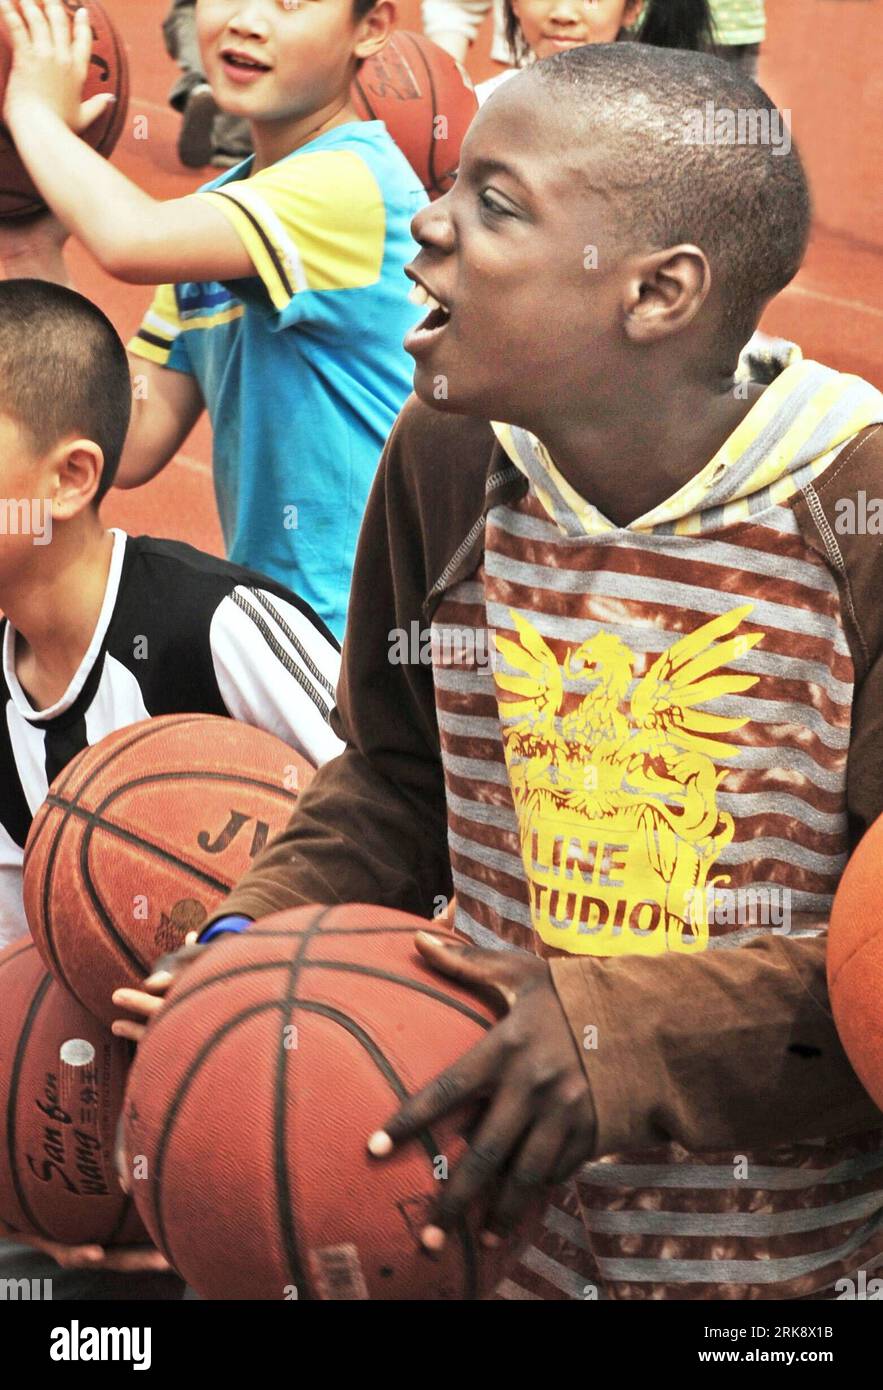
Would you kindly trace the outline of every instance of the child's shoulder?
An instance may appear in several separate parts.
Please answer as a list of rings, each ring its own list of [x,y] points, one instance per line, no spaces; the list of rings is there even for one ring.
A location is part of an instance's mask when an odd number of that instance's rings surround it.
[[[348,122],[325,133],[263,170],[248,177],[247,182],[251,188],[311,188],[319,200],[343,204],[352,209],[364,193],[375,199],[378,187],[385,202],[407,202],[413,212],[415,203],[427,202],[426,193],[417,175],[381,121]],[[224,185],[215,180],[208,188],[221,189]]]
[[[220,602],[240,587],[263,590],[300,608],[314,617],[308,605],[284,585],[266,575],[254,571],[176,540],[141,535],[128,537],[117,606],[146,612],[174,611],[176,622],[204,623],[210,620]]]

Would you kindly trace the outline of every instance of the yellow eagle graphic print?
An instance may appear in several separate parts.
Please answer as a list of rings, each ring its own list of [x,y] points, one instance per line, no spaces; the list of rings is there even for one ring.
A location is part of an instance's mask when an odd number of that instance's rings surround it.
[[[745,655],[764,637],[760,632],[735,633],[754,606],[748,603],[712,620],[672,644],[637,680],[635,656],[617,635],[601,630],[568,652],[561,668],[547,642],[527,619],[510,609],[519,642],[497,635],[495,672],[506,762],[519,823],[522,856],[529,887],[533,925],[544,942],[572,953],[609,956],[704,950],[708,941],[708,894],[728,876],[709,880],[709,870],[734,833],[733,816],[717,808],[717,793],[726,773],[715,761],[737,757],[739,747],[715,737],[743,727],[749,719],[707,712],[710,702],[753,688],[759,678],[720,671]],[[575,704],[564,682],[588,692]]]

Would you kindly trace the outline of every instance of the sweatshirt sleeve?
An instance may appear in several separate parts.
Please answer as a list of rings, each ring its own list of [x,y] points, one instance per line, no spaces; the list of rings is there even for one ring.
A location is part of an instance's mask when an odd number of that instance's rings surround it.
[[[330,726],[345,743],[344,752],[323,766],[299,800],[297,812],[283,834],[268,847],[210,920],[234,914],[254,918],[306,903],[371,902],[430,917],[435,898],[453,893],[447,846],[444,788],[430,664],[396,664],[389,659],[395,635],[389,622],[408,633],[413,622],[422,628],[421,605],[425,591],[425,567],[421,539],[427,526],[400,464],[401,416],[391,435],[370,496],[359,540],[336,705]]]
[[[817,1137],[821,1128],[829,1135],[857,1132],[883,1124],[883,1117],[856,1077],[839,1040],[828,1003],[825,970],[826,936],[802,937],[767,936],[740,947],[691,956],[558,959],[551,963],[554,982],[586,1069],[596,1110],[597,1154],[638,1151],[672,1141],[691,1151],[759,1148]],[[597,1044],[589,1051],[582,1045],[588,1035]]]

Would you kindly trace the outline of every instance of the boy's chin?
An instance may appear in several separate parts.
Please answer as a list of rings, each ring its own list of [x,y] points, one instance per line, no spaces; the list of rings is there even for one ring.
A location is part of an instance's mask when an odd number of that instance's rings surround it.
[[[475,415],[484,418],[495,418],[492,413],[486,410],[484,402],[476,399],[467,392],[452,389],[450,381],[444,374],[434,373],[418,364],[415,368],[413,383],[414,392],[423,403],[440,412]]]

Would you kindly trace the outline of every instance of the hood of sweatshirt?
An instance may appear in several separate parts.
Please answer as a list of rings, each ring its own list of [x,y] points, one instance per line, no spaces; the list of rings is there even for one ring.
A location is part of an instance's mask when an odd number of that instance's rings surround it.
[[[765,364],[773,379],[731,435],[703,468],[665,501],[620,529],[565,480],[540,439],[520,427],[494,422],[492,427],[506,454],[526,476],[549,515],[567,535],[594,535],[616,529],[657,534],[697,535],[717,531],[782,503],[823,474],[849,440],[870,425],[883,422],[883,394],[861,378],[840,373],[811,360],[795,360],[793,351]],[[756,362],[751,363],[751,376],[757,380]]]

